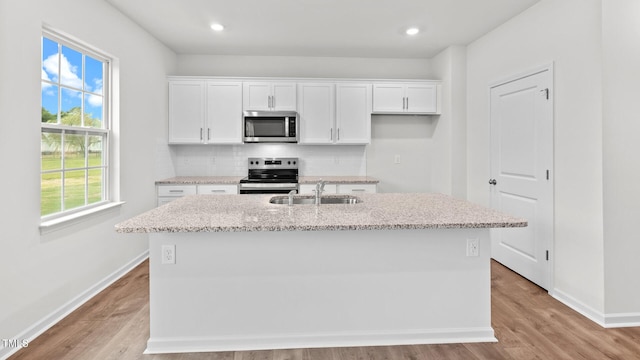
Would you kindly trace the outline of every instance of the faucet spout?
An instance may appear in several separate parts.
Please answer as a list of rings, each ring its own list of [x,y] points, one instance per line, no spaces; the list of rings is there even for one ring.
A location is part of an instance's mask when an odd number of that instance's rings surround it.
[[[288,204],[289,206],[293,206],[293,197],[297,192],[297,190],[293,189],[295,190],[291,190],[288,194]]]
[[[325,181],[321,179],[316,183],[316,189],[315,194],[316,196],[315,201],[317,206],[318,204],[318,207],[321,203],[322,192],[324,191],[325,183]]]

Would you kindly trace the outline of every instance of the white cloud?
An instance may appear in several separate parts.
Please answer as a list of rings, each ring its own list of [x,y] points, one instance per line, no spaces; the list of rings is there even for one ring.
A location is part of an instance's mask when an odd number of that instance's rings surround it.
[[[91,94],[89,94],[88,97],[88,103],[92,106],[96,107],[98,106],[102,106],[102,96],[95,95]]]
[[[78,66],[73,66],[63,54],[60,57],[60,65],[58,62],[58,54],[52,54],[43,61],[43,73],[45,72],[52,77],[49,79],[54,82],[58,82],[58,69],[60,69],[60,82],[65,85],[73,87],[78,89],[82,89],[82,81],[78,74]]]

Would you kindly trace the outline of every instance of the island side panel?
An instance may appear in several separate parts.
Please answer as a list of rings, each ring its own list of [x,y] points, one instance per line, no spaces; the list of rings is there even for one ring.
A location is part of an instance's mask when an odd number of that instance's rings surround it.
[[[150,233],[150,336],[147,353],[380,345],[494,341],[490,312],[490,246],[488,229],[433,229],[429,230],[402,230],[178,233]],[[160,264],[161,245],[176,245],[176,264]],[[479,257],[466,257],[466,239],[479,239]]]

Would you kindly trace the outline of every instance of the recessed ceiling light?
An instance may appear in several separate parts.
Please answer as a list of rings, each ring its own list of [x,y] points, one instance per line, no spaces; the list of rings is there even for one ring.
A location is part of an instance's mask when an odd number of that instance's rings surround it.
[[[215,31],[220,31],[224,30],[224,26],[220,24],[215,23],[217,24],[211,24],[211,29]]]
[[[410,28],[406,30],[406,34],[409,35],[415,35],[419,33],[419,29],[414,27],[412,28]]]

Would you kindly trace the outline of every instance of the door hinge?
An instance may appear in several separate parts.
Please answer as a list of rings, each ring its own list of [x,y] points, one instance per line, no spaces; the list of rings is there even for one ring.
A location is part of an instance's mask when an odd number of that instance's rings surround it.
[[[546,250],[546,261],[549,261],[549,250]]]

